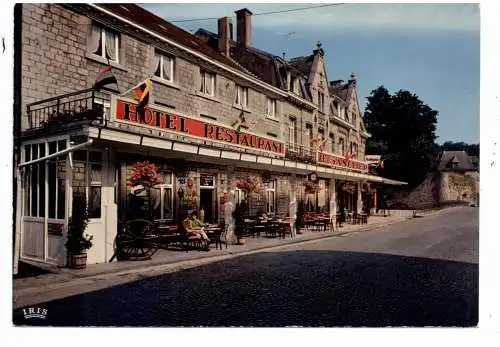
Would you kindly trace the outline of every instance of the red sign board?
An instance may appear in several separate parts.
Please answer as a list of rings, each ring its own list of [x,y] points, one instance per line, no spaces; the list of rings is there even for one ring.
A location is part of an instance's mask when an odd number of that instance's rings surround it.
[[[349,159],[331,154],[320,152],[318,157],[318,161],[327,165],[350,169],[363,172],[368,172],[368,164],[355,160]]]
[[[138,116],[136,112],[136,104],[122,99],[116,99],[115,114],[116,120],[139,125],[154,127],[186,136],[191,136],[246,148],[274,153],[280,155],[284,155],[285,151],[285,146],[282,142],[248,133],[238,132],[231,128],[176,114],[172,112],[163,111],[148,107],[143,117]]]

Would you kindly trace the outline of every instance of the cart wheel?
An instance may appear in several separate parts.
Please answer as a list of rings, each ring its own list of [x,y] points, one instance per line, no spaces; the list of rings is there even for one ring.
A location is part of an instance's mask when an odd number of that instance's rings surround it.
[[[154,225],[150,220],[138,219],[136,220],[131,220],[124,223],[121,232],[117,237],[117,245],[121,259],[132,260],[149,260],[156,253],[158,249],[156,241],[156,235],[154,235]]]

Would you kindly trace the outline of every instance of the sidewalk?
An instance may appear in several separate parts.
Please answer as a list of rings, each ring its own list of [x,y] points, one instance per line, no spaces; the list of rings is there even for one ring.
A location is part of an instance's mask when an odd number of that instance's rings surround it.
[[[333,232],[307,231],[293,239],[289,238],[283,239],[271,239],[263,237],[249,238],[245,246],[229,245],[227,249],[217,250],[213,248],[208,252],[191,251],[187,252],[178,251],[160,250],[148,261],[125,261],[88,265],[86,269],[80,270],[65,268],[58,268],[54,266],[44,266],[43,268],[53,273],[33,277],[13,279],[13,291],[39,287],[56,283],[70,282],[75,280],[105,275],[124,275],[151,268],[197,260],[209,260],[210,258],[231,257],[274,249],[296,244],[330,238],[349,233],[367,231],[409,219],[404,217],[374,217],[369,218],[368,223],[363,225],[352,225],[346,224]]]

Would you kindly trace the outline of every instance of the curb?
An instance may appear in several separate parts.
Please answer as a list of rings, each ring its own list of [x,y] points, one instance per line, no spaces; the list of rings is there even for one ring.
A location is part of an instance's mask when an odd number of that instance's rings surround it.
[[[60,274],[70,276],[69,278],[65,278],[57,282],[58,287],[77,281],[87,281],[91,279],[97,279],[109,276],[123,276],[146,272],[150,271],[167,270],[173,267],[180,267],[179,271],[191,267],[195,267],[207,263],[219,261],[267,251],[275,249],[280,249],[294,246],[298,244],[305,244],[317,242],[327,239],[343,236],[348,234],[365,232],[374,230],[408,220],[406,219],[399,219],[390,222],[377,224],[354,230],[330,232],[326,235],[306,240],[300,239],[296,239],[285,244],[271,245],[266,245],[248,250],[243,249],[221,254],[213,254],[191,259],[166,261],[161,263],[145,265],[146,266],[137,266],[119,271],[105,271],[86,275],[82,274],[81,275],[63,271],[58,271],[51,274],[56,276]],[[50,288],[51,284],[41,283],[35,283],[34,285],[21,287],[15,291],[19,293],[36,289],[42,287]],[[51,276],[49,275],[41,275],[40,280],[45,276]]]

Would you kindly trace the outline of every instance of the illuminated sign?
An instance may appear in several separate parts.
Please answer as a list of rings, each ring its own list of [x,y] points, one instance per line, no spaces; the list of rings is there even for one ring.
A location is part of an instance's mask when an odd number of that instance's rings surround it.
[[[238,132],[230,127],[228,127],[177,114],[173,112],[161,110],[155,107],[148,107],[143,118],[138,116],[136,112],[136,105],[134,102],[121,99],[114,99],[113,117],[118,121],[129,123],[136,125],[152,127],[182,135],[205,139],[221,143],[230,144],[239,147],[268,152],[282,156],[285,154],[285,146],[283,142],[256,135],[250,133]]]
[[[331,154],[320,152],[318,156],[318,162],[332,166],[354,170],[364,172],[368,172],[368,164],[355,160],[349,159]]]

